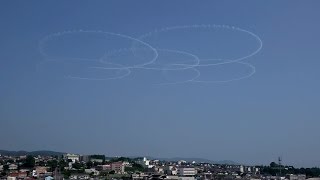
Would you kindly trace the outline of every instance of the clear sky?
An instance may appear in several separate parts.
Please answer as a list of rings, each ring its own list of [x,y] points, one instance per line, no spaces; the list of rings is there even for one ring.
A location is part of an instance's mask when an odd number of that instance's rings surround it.
[[[8,1],[0,1],[0,88],[0,149],[15,150],[52,150],[85,154],[100,153],[108,155],[170,157],[198,157],[216,160],[230,160],[247,164],[268,164],[282,155],[283,163],[298,166],[320,166],[320,132],[320,94],[319,76],[320,2],[318,1],[191,1],[94,1]],[[158,86],[154,84],[160,71],[143,71],[133,68],[130,75],[122,79],[101,81],[76,79],[60,77],[59,65],[37,68],[45,59],[39,50],[39,41],[50,34],[72,30],[91,30],[111,32],[125,35],[135,38],[157,29],[182,25],[200,25],[211,24],[235,26],[252,32],[260,37],[264,46],[256,55],[242,61],[247,62],[256,67],[256,73],[252,76],[242,80],[223,83],[188,83]],[[229,33],[227,29],[222,32],[202,32],[203,28],[195,29],[190,28],[179,31],[159,34],[155,39],[143,39],[147,43],[159,48],[180,50],[195,54],[201,58],[229,58],[233,56],[243,55],[257,47],[249,36],[240,32]],[[106,46],[110,49],[128,48],[128,43],[135,40],[113,35],[110,41],[100,43],[99,33],[89,35],[82,32],[80,36],[74,32],[70,38],[60,35],[51,39],[46,51],[60,57],[78,55],[77,58],[90,58]],[[249,67],[234,63],[229,65],[213,66],[209,69],[200,70],[205,80],[213,78],[219,80],[250,71]],[[181,71],[164,73],[167,79],[184,80],[194,76],[189,68],[186,73]],[[180,59],[193,57],[187,54],[181,54],[158,51],[163,61],[178,55]],[[62,73],[73,71],[75,75],[82,76],[82,71],[75,71],[77,64],[72,62],[70,66],[65,68]],[[143,44],[139,45],[149,48],[144,57],[152,59],[154,51]],[[125,70],[112,70],[111,75],[125,73]],[[121,53],[127,52],[123,50],[115,56],[122,60]],[[90,44],[93,41],[104,45]],[[235,46],[227,48],[226,44]],[[214,33],[224,33],[221,36]]]

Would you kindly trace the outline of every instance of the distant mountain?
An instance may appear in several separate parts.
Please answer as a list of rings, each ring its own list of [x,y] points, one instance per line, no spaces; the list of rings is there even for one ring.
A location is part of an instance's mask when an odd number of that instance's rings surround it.
[[[148,159],[155,160],[155,159],[163,161],[177,161],[184,160],[188,162],[190,162],[194,161],[197,163],[204,162],[202,163],[220,164],[239,165],[239,163],[235,162],[230,160],[216,161],[211,160],[202,158],[185,158],[181,157],[167,158],[158,158],[147,156]],[[39,156],[37,155],[44,156],[60,156],[66,153],[62,152],[48,151],[47,150],[33,151],[27,152],[29,151],[14,151],[0,150],[0,154],[2,155],[15,156],[21,156],[26,155]],[[141,157],[143,156],[131,156],[128,158],[134,158]]]
[[[60,156],[64,154],[63,152],[59,152],[43,150],[37,151],[29,151],[31,152],[25,151],[14,151],[0,150],[0,154],[2,155],[13,156],[21,156],[26,155],[39,156],[37,155],[44,156]]]
[[[205,163],[218,164],[226,164],[235,165],[240,164],[233,161],[227,160],[219,161],[215,161],[207,159],[201,158],[188,158],[176,157],[174,158],[162,158],[164,159],[162,160],[170,161],[176,161],[183,160],[189,162],[195,161],[197,163],[201,163],[201,162]],[[163,159],[158,159],[161,160]]]
[[[148,159],[155,160],[155,159],[163,161],[178,161],[183,160],[189,162],[195,161],[197,163],[202,163],[200,162],[204,163],[219,164],[237,165],[241,164],[230,160],[215,161],[207,159],[201,158],[185,158],[181,157],[167,158],[158,158],[147,156]]]

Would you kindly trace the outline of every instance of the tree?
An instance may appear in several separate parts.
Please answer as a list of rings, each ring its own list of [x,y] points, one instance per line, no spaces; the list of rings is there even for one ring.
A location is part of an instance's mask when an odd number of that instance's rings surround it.
[[[125,167],[125,171],[128,172],[140,172],[144,171],[144,167],[141,165],[136,163],[132,163],[132,167]]]
[[[9,170],[9,165],[4,165],[3,168],[4,173],[5,172]]]
[[[64,178],[68,179],[70,177],[71,173],[70,171],[66,170],[62,172],[64,173],[63,174]]]
[[[55,169],[58,165],[58,161],[56,160],[52,160],[48,161],[48,166],[50,167],[51,171],[54,171]]]
[[[63,161],[65,160],[60,160],[58,166],[59,166],[61,171],[65,170],[64,169],[64,167],[66,167],[68,165],[67,162]]]
[[[7,174],[7,173],[3,171],[2,173],[1,171],[1,176],[6,176]]]
[[[93,167],[94,163],[93,165],[93,162],[90,161],[86,163],[86,167],[89,169]]]
[[[26,157],[26,160],[24,164],[23,163],[23,167],[32,168],[35,166],[35,160],[33,156],[29,155]]]
[[[270,167],[275,168],[273,167],[278,167],[278,166],[275,162],[271,162],[270,165]]]
[[[76,169],[82,169],[82,165],[80,163],[76,162],[77,163],[72,164],[72,167]]]
[[[101,159],[104,163],[105,161],[105,155],[92,155],[91,154],[90,159]]]

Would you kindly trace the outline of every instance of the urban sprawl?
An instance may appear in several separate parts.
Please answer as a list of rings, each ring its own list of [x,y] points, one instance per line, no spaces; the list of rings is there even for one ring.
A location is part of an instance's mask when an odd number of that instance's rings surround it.
[[[234,179],[257,180],[320,180],[320,168],[295,168],[292,166],[286,166],[279,163],[272,162],[267,166],[250,166],[242,165],[214,164],[194,161],[190,162],[183,160],[176,161],[150,160],[145,157],[138,158],[116,157],[108,158],[103,155],[81,155],[68,153],[61,155],[24,155],[20,156],[6,155],[0,155],[0,180],[39,179],[51,180],[56,179],[112,179],[116,180],[125,179],[141,180],[158,179],[187,180],[203,180],[207,179],[228,180]]]

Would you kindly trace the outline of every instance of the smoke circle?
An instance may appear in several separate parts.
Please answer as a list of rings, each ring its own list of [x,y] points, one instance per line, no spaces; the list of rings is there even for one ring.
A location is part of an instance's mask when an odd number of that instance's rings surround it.
[[[159,83],[155,84],[158,85],[171,85],[187,83],[226,83],[245,79],[249,78],[255,74],[256,70],[254,66],[249,63],[245,62],[240,62],[228,63],[216,65],[217,64],[212,62],[216,61],[220,61],[222,60],[214,59],[200,59],[200,64],[197,66],[189,67],[191,68],[187,70],[192,70],[197,73],[195,76],[187,80],[173,82]],[[169,70],[163,70],[165,76],[166,75],[167,79],[170,80],[170,74],[167,73],[170,72],[174,72]],[[231,77],[222,78],[221,80],[221,74],[225,72],[229,68],[227,75]],[[244,67],[247,69],[242,69],[242,67]],[[215,79],[216,77],[216,80],[212,80]]]
[[[121,65],[112,63],[108,63],[99,61],[82,61],[71,59],[67,61],[55,60],[47,60],[42,62],[38,64],[38,71],[44,74],[48,74],[52,76],[57,77],[72,79],[89,80],[106,80],[121,79],[131,74],[131,69],[120,68],[118,67],[122,67]],[[111,69],[116,67],[119,69]]]
[[[252,64],[245,62],[238,62],[222,64],[217,65],[216,63],[212,63],[212,61],[218,61],[215,59],[201,59],[200,61],[200,65],[196,67],[195,67],[198,71],[202,73],[196,78],[191,81],[191,82],[200,83],[224,83],[241,80],[249,78],[255,74],[256,70],[256,69]],[[225,70],[226,72],[226,68],[230,68],[228,70],[228,75],[229,77],[222,79],[221,80],[221,75]],[[246,67],[246,69],[241,69],[241,71],[239,71],[239,67]],[[220,75],[219,76],[215,76],[214,72],[215,73]],[[209,71],[209,73],[205,75],[206,71]],[[214,80],[213,81],[214,78],[218,78]],[[204,78],[202,77],[207,76]]]
[[[173,49],[190,53],[195,55],[202,59],[211,59],[213,58],[223,60],[210,65],[217,65],[236,62],[249,58],[257,54],[262,48],[262,41],[259,36],[250,31],[237,27],[225,25],[186,25],[184,26],[176,26],[164,28],[147,33],[137,38],[149,44],[157,49],[165,48],[166,49]],[[224,58],[222,54],[230,56],[230,51],[234,51],[235,55],[231,57]],[[133,42],[132,47],[134,49],[140,49],[139,44]],[[255,44],[254,47],[244,47],[242,43],[251,44]],[[226,35],[228,38],[221,38],[221,34]],[[224,42],[228,39],[231,42]],[[241,32],[242,36],[238,36]],[[235,44],[241,42],[241,44]]]
[[[105,62],[121,64],[123,65],[126,64],[126,66],[113,69],[130,68],[142,69],[155,70],[179,70],[188,69],[196,66],[200,64],[200,59],[196,56],[192,54],[186,52],[168,49],[156,49],[158,53],[158,55],[157,60],[152,63],[146,65],[140,66],[131,66],[126,63],[122,62],[122,63],[118,61],[124,61],[128,60],[130,61],[137,57],[132,55],[133,49],[121,49],[112,52],[108,52],[102,59],[101,57],[101,61]],[[139,51],[144,51],[144,49],[139,49]],[[137,50],[136,48],[135,51]]]
[[[133,42],[144,48],[143,55],[138,54],[140,58],[138,63],[133,66],[142,66],[153,63],[157,59],[158,55],[157,51],[153,47],[146,43],[136,38],[126,35],[115,33],[102,31],[88,30],[75,30],[73,31],[65,31],[51,34],[40,40],[39,45],[39,50],[42,56],[46,59],[51,59],[64,61],[71,60],[94,61],[103,57],[107,52],[116,50],[122,48],[126,47],[130,47]],[[125,43],[122,41],[125,40]]]

